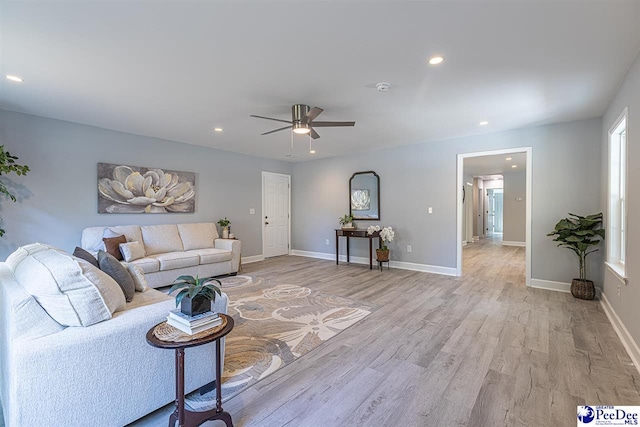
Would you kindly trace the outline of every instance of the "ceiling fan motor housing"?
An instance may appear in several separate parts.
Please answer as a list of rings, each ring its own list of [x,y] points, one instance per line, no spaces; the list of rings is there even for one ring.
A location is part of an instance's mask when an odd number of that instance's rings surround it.
[[[302,104],[296,104],[292,106],[292,120],[294,123],[297,122],[301,122],[303,117],[310,111],[310,107],[308,105]]]

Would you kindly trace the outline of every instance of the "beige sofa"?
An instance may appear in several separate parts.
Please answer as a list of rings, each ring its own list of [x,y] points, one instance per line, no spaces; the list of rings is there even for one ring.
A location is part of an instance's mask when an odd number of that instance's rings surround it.
[[[236,274],[240,263],[241,244],[239,240],[220,239],[214,222],[209,223],[190,223],[140,226],[136,225],[90,227],[83,229],[81,244],[83,248],[94,254],[100,249],[104,250],[103,238],[115,235],[124,235],[129,242],[137,241],[143,244],[145,253],[143,257],[130,262],[141,266],[149,285],[154,288],[169,285],[179,276],[184,275],[207,277]]]

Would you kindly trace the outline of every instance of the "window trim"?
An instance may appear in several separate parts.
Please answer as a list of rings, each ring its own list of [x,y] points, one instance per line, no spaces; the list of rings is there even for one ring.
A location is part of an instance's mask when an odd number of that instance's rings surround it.
[[[611,187],[612,175],[611,171],[612,153],[612,138],[624,120],[625,148],[627,148],[629,123],[628,112],[628,107],[625,107],[609,129],[608,134],[607,146],[608,150],[607,163],[607,208],[606,229],[608,240],[606,244],[606,256],[605,264],[614,275],[625,284],[627,283],[625,260],[628,239],[624,238],[624,254],[622,258],[615,261],[611,259],[612,245],[611,247],[612,213],[611,204],[612,206]],[[625,149],[624,164],[624,196],[621,200],[627,201],[628,187],[628,156],[626,156],[627,149]],[[623,223],[619,224],[620,228],[624,228],[625,233],[627,228],[628,213],[626,208],[624,214],[624,220],[620,219]],[[619,216],[621,212],[615,212]],[[618,236],[619,242],[622,236]]]

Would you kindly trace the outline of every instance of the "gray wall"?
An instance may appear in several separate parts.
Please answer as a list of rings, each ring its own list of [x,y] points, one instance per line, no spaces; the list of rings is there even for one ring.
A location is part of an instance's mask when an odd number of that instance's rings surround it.
[[[147,224],[211,221],[227,216],[232,222],[231,229],[243,242],[243,255],[249,256],[262,254],[261,227],[261,171],[291,174],[290,163],[262,159],[213,149],[146,137],[0,110],[0,142],[14,155],[19,157],[19,163],[29,165],[32,171],[25,177],[9,176],[4,178],[20,196],[19,204],[4,200],[0,204],[0,214],[7,234],[0,241],[0,258],[3,259],[18,246],[37,241],[52,244],[66,250],[72,250],[80,241],[81,231],[84,227],[96,225]],[[97,214],[97,162],[115,163],[196,172],[196,213],[190,214]],[[249,215],[249,208],[256,208],[256,215]]]
[[[392,260],[452,268],[456,267],[456,180],[457,154],[529,146],[533,147],[532,242],[532,278],[568,282],[577,275],[577,259],[569,250],[556,247],[547,234],[559,219],[571,212],[593,213],[599,211],[601,119],[586,120],[448,140],[376,151],[350,156],[293,164],[293,198],[293,249],[305,251],[335,254],[334,230],[338,225],[337,219],[348,210],[348,184],[351,174],[357,171],[375,170],[381,177],[381,225],[392,225],[396,231],[396,240],[390,245]],[[357,256],[368,256],[365,239],[353,239],[352,253]],[[601,264],[595,256],[591,270],[597,281],[601,275]],[[357,221],[359,227],[365,227],[372,222]],[[412,254],[405,251],[408,244],[412,245]],[[429,206],[433,207],[433,215],[426,214]]]
[[[640,343],[640,311],[638,307],[640,300],[640,264],[636,264],[640,257],[640,206],[640,196],[637,185],[640,179],[640,58],[638,58],[628,73],[626,78],[603,118],[602,135],[602,195],[601,210],[606,213],[607,209],[607,198],[606,200],[608,169],[608,131],[625,108],[628,107],[628,113],[627,190],[627,225],[626,272],[629,284],[625,286],[607,269],[605,269],[603,292],[624,324],[636,343]],[[620,286],[620,293],[618,297],[618,286]]]
[[[511,242],[525,242],[526,236],[526,172],[517,172],[515,173],[503,173],[504,198],[503,215],[503,223],[504,227],[503,240]],[[519,197],[522,201],[516,201]]]

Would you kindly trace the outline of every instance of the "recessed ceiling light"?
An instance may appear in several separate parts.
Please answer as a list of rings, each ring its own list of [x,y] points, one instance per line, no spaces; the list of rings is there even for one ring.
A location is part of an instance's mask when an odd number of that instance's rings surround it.
[[[513,165],[510,167],[514,168],[517,168],[517,165]]]
[[[444,61],[444,57],[442,56],[434,56],[430,58],[428,62],[432,65],[438,65],[442,63]]]
[[[512,157],[508,157],[504,160],[508,161],[512,160]]]
[[[310,154],[315,154],[316,152],[316,150],[310,150]]]
[[[13,75],[6,75],[6,78],[11,81],[19,83],[23,82],[23,79],[17,76]]]
[[[217,132],[221,132],[224,130],[221,128],[217,127],[213,129],[215,130],[213,131]]]
[[[485,126],[489,124],[489,122],[487,121],[481,121],[477,124],[480,126]]]

